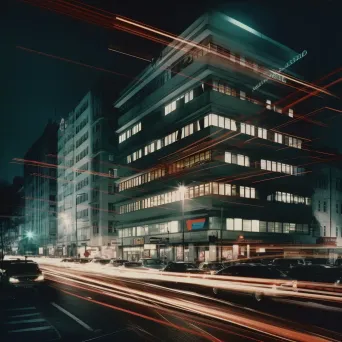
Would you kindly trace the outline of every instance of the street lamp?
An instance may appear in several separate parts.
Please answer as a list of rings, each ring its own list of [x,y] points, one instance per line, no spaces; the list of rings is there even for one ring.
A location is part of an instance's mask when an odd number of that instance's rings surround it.
[[[182,228],[182,258],[184,262],[185,260],[185,233],[184,214],[184,206],[185,198],[186,188],[183,184],[178,187],[178,191],[180,196],[181,203],[182,219],[181,230]]]
[[[34,235],[35,234],[31,231],[30,231],[26,233],[26,237],[29,239],[33,239]]]

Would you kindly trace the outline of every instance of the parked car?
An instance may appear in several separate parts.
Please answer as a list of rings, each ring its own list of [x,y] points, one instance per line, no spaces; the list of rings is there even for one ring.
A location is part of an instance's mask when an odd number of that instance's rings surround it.
[[[194,263],[182,262],[169,262],[161,271],[165,272],[169,272],[188,273],[202,273],[196,266]]]
[[[308,265],[330,265],[330,261],[329,258],[315,257],[311,257],[309,258],[305,258],[305,264]]]
[[[325,265],[304,265],[302,266],[293,267],[288,273],[288,275],[291,279],[300,281],[309,282],[314,282],[336,284],[336,285],[341,284],[342,286],[342,272],[341,268]]]
[[[268,279],[281,280],[285,282],[289,279],[285,274],[275,268],[264,265],[258,264],[237,264],[239,265],[230,266],[220,270],[214,274],[217,275],[237,277],[249,278]],[[227,293],[243,295],[253,297],[259,303],[264,297],[264,293],[261,287],[255,290],[255,292],[246,291],[242,284],[240,291],[238,287],[233,290],[227,290],[223,289],[213,288],[213,292],[216,296],[220,293]],[[264,284],[268,287],[273,284]],[[253,283],[247,285],[252,285],[256,283],[252,282]]]
[[[155,270],[163,269],[165,266],[164,262],[160,259],[147,258],[143,258],[139,260],[142,264],[144,268],[149,269],[157,269]]]
[[[76,260],[76,258],[65,258],[60,261],[64,263],[69,263],[77,261]]]
[[[279,270],[286,273],[287,272],[292,268],[297,266],[304,265],[305,265],[305,261],[304,258],[275,258],[270,264],[270,266],[273,266]]]
[[[94,259],[90,258],[82,258],[78,259],[73,260],[78,264],[87,264],[89,263]]]
[[[109,263],[105,266],[110,267],[118,267],[123,265],[125,263],[130,261],[123,259],[111,259]]]
[[[126,262],[124,263],[120,266],[118,267],[121,269],[144,269],[143,264],[140,262]]]
[[[32,261],[26,260],[6,260],[2,262],[1,269],[1,280],[5,287],[10,288],[36,288],[44,282],[44,276],[37,263]]]
[[[223,263],[219,262],[203,262],[199,265],[198,269],[204,273],[210,273],[212,274],[218,271],[224,267]]]
[[[334,265],[337,266],[342,266],[342,258],[338,258],[337,260],[336,258]]]
[[[90,263],[87,264],[90,266],[104,266],[110,263],[111,260],[109,259],[98,259],[97,258],[93,259]]]

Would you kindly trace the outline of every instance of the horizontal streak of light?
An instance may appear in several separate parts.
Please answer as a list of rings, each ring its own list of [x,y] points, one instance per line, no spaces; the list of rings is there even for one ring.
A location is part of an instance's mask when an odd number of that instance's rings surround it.
[[[109,51],[113,51],[117,53],[125,55],[141,60],[148,62],[151,62],[151,60],[146,59],[142,57],[137,56],[132,54],[126,53],[112,48],[108,48]]]
[[[116,19],[123,22],[149,31],[166,37],[194,47],[201,48],[208,53],[212,53],[221,57],[228,59],[229,58],[220,53],[213,51],[206,47],[178,37],[172,34],[167,33],[155,28],[136,22],[116,15]],[[270,72],[277,74],[292,81],[313,89],[319,92],[322,92],[329,95],[333,95],[332,94],[323,89],[306,82],[303,82],[297,79],[286,74],[273,71]]]
[[[78,298],[84,300],[101,305],[114,310],[123,312],[132,315],[140,317],[154,322],[160,324],[168,326],[177,330],[178,330],[202,337],[208,339],[211,341],[206,334],[196,332],[196,331],[185,328],[156,318],[149,316],[130,310],[129,310],[116,306],[85,297],[76,294],[69,291],[63,290],[59,290],[65,293]]]
[[[109,73],[131,79],[136,80],[136,78],[132,76],[129,76],[125,74],[106,69],[99,67],[94,66],[80,62],[75,61],[67,58],[54,55],[35,50],[28,48],[20,46],[16,46],[17,49],[20,49],[24,51],[29,52],[48,57],[66,62],[78,65],[85,67],[94,69],[95,70]]]
[[[102,285],[116,289],[118,288],[130,293],[140,295],[146,298],[158,301],[164,305],[170,305],[175,308],[179,307],[180,309],[184,309],[191,312],[204,315],[208,317],[217,319],[242,326],[258,331],[264,334],[268,334],[290,338],[294,338],[296,340],[307,341],[308,336],[304,333],[290,330],[279,326],[275,326],[264,322],[239,316],[237,316],[227,311],[220,312],[205,305],[201,305],[187,301],[172,299],[168,297],[157,295],[123,287],[101,281],[90,280],[94,282],[102,286]],[[87,279],[87,277],[73,275],[74,278],[78,279],[80,283],[84,282],[92,286]],[[322,339],[316,336],[311,336],[310,341],[315,341],[313,340],[321,341]],[[197,283],[200,279],[196,279]],[[179,282],[183,280],[175,280]],[[296,338],[292,335],[295,334]],[[215,286],[214,284],[210,286]],[[200,285],[202,285],[201,281]]]
[[[123,281],[132,284],[146,287],[150,288],[154,292],[157,290],[163,290],[172,294],[170,295],[177,294],[186,295],[196,299],[202,299],[209,300],[215,303],[227,305],[240,308],[235,304],[224,301],[200,294],[192,292],[190,293],[186,291],[180,290],[175,289],[158,285],[151,283],[142,282],[133,280],[128,280],[127,278]],[[266,314],[265,312],[256,311],[253,309],[248,309],[244,307],[243,309],[251,312],[258,315],[266,317],[273,320],[277,319],[278,321],[281,320],[281,322],[286,324],[286,325],[295,323],[294,322],[270,314]],[[182,318],[179,313],[178,315],[168,309],[159,306],[158,310],[166,312],[175,316]],[[212,327],[212,325],[207,324],[202,321],[196,321],[187,317],[186,318],[187,321],[192,321],[198,324],[210,327]],[[101,274],[101,278],[110,281],[116,280],[111,277]],[[216,324],[215,329],[218,330],[224,331],[229,333],[231,330],[227,331],[226,329],[219,328]],[[304,325],[305,330],[311,333],[312,331],[310,325],[307,329]],[[331,333],[329,330],[323,329],[325,333],[327,332]],[[157,302],[152,301],[156,305],[158,305]],[[144,305],[146,302],[144,300]],[[299,328],[303,329],[303,327]]]

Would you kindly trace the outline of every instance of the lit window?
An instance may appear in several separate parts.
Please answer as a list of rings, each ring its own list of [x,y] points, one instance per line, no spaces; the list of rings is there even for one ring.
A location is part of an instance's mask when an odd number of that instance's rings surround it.
[[[266,108],[269,110],[271,110],[272,105],[271,104],[271,100],[266,100]]]

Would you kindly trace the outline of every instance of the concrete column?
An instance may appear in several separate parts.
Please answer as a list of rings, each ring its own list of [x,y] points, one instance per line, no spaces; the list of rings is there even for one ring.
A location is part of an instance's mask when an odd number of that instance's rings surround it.
[[[195,248],[193,244],[189,244],[188,250],[189,248],[188,260],[189,262],[193,262],[195,258]]]
[[[209,261],[216,261],[217,259],[217,248],[216,244],[210,244],[209,247]]]
[[[233,245],[233,260],[239,259],[238,258],[239,250],[239,246],[237,245]]]

